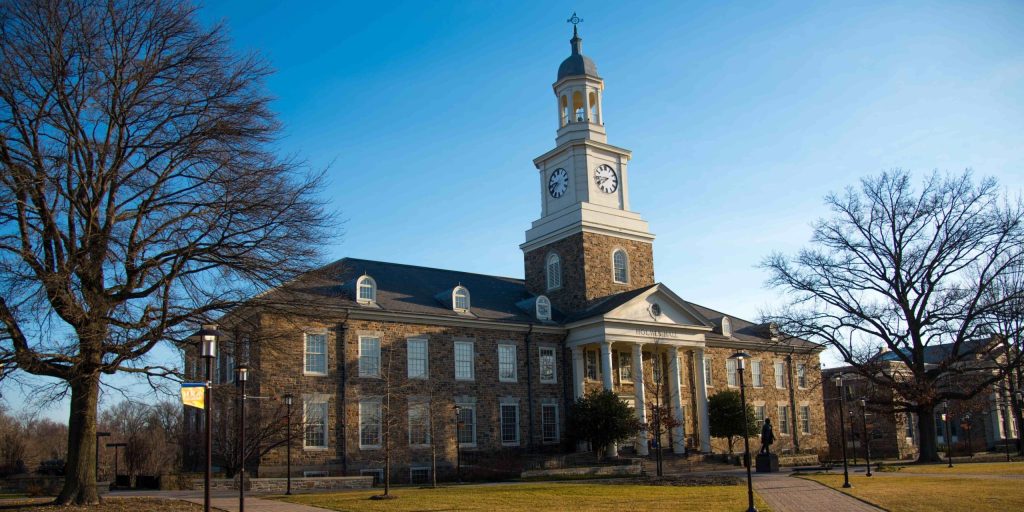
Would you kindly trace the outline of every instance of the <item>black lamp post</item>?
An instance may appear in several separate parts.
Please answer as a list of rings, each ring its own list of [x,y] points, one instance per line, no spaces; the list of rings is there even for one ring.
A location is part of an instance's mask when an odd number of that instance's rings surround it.
[[[871,472],[870,451],[870,435],[867,428],[866,417],[866,399],[860,399],[859,403],[862,413],[862,434],[865,447],[866,467],[866,476],[871,478],[872,474]]]
[[[1024,435],[1022,435],[1021,430],[1024,426],[1017,421],[1018,414],[1022,405],[1022,400],[1024,400],[1024,393],[1019,389],[1012,394],[1016,399],[1016,404],[1013,405],[1011,413],[1012,419],[1016,426],[1017,434],[1017,443],[1018,455],[1024,456]]]
[[[949,404],[947,400],[943,402],[943,410],[942,419],[945,423],[945,435],[947,446],[947,451],[948,467],[953,468],[952,459],[952,448],[953,444],[950,423]]]
[[[100,481],[99,476],[99,450],[100,446],[99,437],[107,437],[111,436],[111,432],[96,432],[96,444],[95,453],[96,457],[95,464],[95,481],[98,483]]]
[[[248,373],[248,367],[245,365],[241,365],[235,368],[236,374],[236,380],[240,387],[239,406],[239,427],[240,431],[239,450],[239,512],[244,512],[245,508],[245,495],[244,491],[245,479],[246,449],[245,426],[245,415],[246,385]]]
[[[458,404],[454,406],[455,416],[455,440],[457,456],[457,480],[460,484],[462,482],[461,469],[461,446],[459,436],[459,429],[461,422],[461,408]]]
[[[736,361],[737,370],[739,374],[739,380],[741,395],[742,418],[744,438],[744,461],[746,466],[748,494],[748,512],[757,512],[754,502],[752,487],[751,460],[749,446],[749,437],[745,397],[744,368],[744,359],[751,357],[743,352],[738,352],[729,357]]]
[[[968,454],[970,458],[973,458],[973,449],[971,437],[972,424],[971,423],[971,417],[970,413],[965,413],[962,417],[962,421],[960,425],[963,432],[966,438]]]
[[[840,411],[839,421],[841,430],[841,445],[843,461],[844,477],[844,481],[843,488],[851,488],[852,486],[849,481],[849,476],[847,454],[846,443],[845,420],[845,416],[844,402],[845,400],[843,382],[843,375],[840,373],[835,376],[834,380],[838,393],[838,399]]]
[[[287,445],[286,452],[287,480],[286,495],[291,495],[291,448],[292,440],[291,417],[291,409],[293,402],[293,395],[289,394],[285,394],[283,399],[287,409],[287,418],[286,422],[287,428]]]
[[[216,324],[203,325],[201,330],[195,336],[199,338],[201,346],[201,356],[206,362],[206,375],[204,399],[205,423],[205,441],[206,461],[204,477],[204,512],[210,512],[211,508],[210,492],[211,482],[212,454],[212,386],[213,364],[217,354],[217,344],[221,333],[217,329]]]

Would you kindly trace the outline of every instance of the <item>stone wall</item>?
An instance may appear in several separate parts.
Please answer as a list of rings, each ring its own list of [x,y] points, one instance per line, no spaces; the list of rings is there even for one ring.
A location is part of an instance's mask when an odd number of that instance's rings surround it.
[[[372,476],[351,476],[342,477],[291,478],[291,487],[293,491],[315,490],[370,489],[374,482]],[[269,493],[284,493],[287,489],[287,478],[247,478],[246,491]],[[211,479],[211,490],[238,490],[238,479]],[[193,489],[200,490],[204,488],[204,480],[195,478],[192,482]]]
[[[526,286],[530,293],[547,295],[557,309],[565,313],[582,310],[604,297],[654,284],[654,276],[652,244],[606,235],[585,232],[573,235],[528,252],[524,256]],[[562,269],[562,286],[554,290],[547,290],[546,266],[547,256],[553,252],[560,256]],[[613,278],[612,255],[613,251],[620,248],[626,251],[628,258],[629,279],[627,283],[616,283]]]
[[[747,403],[753,407],[764,406],[766,417],[771,419],[776,439],[772,451],[783,453],[796,451],[797,442],[801,452],[814,451],[827,446],[826,429],[822,396],[820,362],[817,354],[793,354],[790,362],[783,353],[745,349],[752,356],[746,363],[744,373]],[[736,385],[729,385],[726,360],[736,352],[736,348],[705,348],[705,357],[710,358],[711,378],[707,391],[709,397],[723,390],[739,391],[737,374]],[[809,406],[809,433],[803,432],[800,424],[799,408],[804,405]],[[797,364],[804,364],[806,369],[806,385],[790,389],[792,384],[797,384],[796,373]],[[712,450],[720,453],[728,450],[727,440],[723,438],[712,438]],[[784,434],[779,416],[779,406],[789,406],[787,422],[788,432]],[[784,372],[784,388],[776,387],[776,362],[782,363]],[[761,386],[756,386],[752,373],[754,361],[761,361]],[[751,450],[760,448],[760,441],[759,437],[751,439]],[[734,442],[733,451],[742,451],[742,439],[738,447]],[[794,400],[796,405],[797,419],[794,427]]]
[[[487,452],[501,450],[524,450],[530,443],[543,449],[541,434],[541,402],[558,404],[559,433],[564,435],[565,429],[563,354],[560,335],[533,333],[527,348],[526,333],[516,331],[391,322],[351,321],[332,324],[310,321],[298,326],[294,321],[267,316],[264,320],[265,330],[274,332],[276,337],[292,338],[285,346],[291,349],[260,353],[260,372],[259,394],[266,396],[280,396],[288,392],[296,396],[293,420],[301,424],[303,401],[317,396],[328,401],[329,440],[327,449],[293,449],[292,471],[326,471],[333,476],[383,468],[384,449],[359,447],[359,402],[360,398],[390,400],[393,480],[398,483],[410,481],[410,467],[429,467],[435,453],[441,468],[454,467],[456,460],[454,417],[455,398],[476,402],[477,442],[475,447],[464,447],[462,452]],[[328,375],[316,376],[303,374],[303,331],[328,333]],[[408,430],[408,406],[410,399],[429,401],[433,423],[432,444],[422,446],[410,444]],[[382,378],[359,377],[359,338],[362,334],[380,337]],[[407,379],[407,343],[409,337],[427,338],[428,342],[428,379]],[[502,400],[514,400],[519,404],[519,445],[513,446],[501,444],[499,406]],[[456,381],[454,377],[454,342],[458,341],[474,341],[475,357],[475,378],[471,381]],[[515,382],[501,382],[498,377],[498,343],[516,345],[517,378]],[[556,383],[541,383],[539,375],[539,350],[540,346],[556,348]],[[284,475],[286,450],[282,447],[269,452],[260,462],[260,476]],[[527,386],[528,371],[532,376]]]

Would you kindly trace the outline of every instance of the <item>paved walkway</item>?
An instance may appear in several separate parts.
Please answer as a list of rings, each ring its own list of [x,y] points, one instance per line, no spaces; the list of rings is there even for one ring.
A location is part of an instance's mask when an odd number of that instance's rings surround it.
[[[250,497],[247,496],[245,500],[245,507],[246,511],[258,512],[326,512],[328,509],[303,505],[275,500],[269,500]],[[211,497],[211,507],[222,510],[228,512],[238,512],[239,508],[239,504],[238,495],[231,497]],[[197,498],[188,498],[184,500],[201,505],[204,503],[203,496]]]
[[[800,512],[817,511],[840,512],[878,512],[883,510],[845,494],[813,481],[788,476],[790,473],[772,473],[770,474],[753,474],[753,486],[755,491],[771,508],[775,512]]]

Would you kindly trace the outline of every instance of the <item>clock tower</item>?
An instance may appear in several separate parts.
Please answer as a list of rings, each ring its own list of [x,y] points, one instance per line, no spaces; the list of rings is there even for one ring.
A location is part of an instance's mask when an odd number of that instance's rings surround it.
[[[602,107],[604,84],[593,61],[582,53],[582,41],[574,24],[570,55],[560,66],[553,88],[557,104],[557,129],[555,148],[535,159],[540,185],[541,215],[526,233],[526,240],[520,247],[524,252],[526,284],[530,293],[547,295],[556,307],[567,313],[583,310],[604,297],[654,284],[652,243],[654,236],[640,215],[629,210],[628,163],[631,151],[608,144]]]

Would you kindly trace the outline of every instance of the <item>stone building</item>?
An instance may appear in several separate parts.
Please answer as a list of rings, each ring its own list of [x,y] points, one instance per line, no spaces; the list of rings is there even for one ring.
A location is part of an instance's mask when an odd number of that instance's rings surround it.
[[[866,452],[864,442],[869,439],[872,458],[915,459],[919,451],[917,423],[920,419],[916,414],[899,410],[894,390],[874,385],[850,366],[824,369],[824,398],[827,421],[826,426],[830,458],[840,459],[842,446],[838,397],[844,396],[846,443],[849,456],[863,457]],[[950,400],[947,408],[936,406],[934,419],[937,444],[943,452],[947,443],[947,426],[955,457],[981,451],[1001,451],[1016,443],[1018,431],[1013,413],[1009,382],[1004,378],[986,387],[984,391],[968,400]],[[964,344],[958,365],[964,370],[941,387],[969,388],[982,379],[989,379],[996,374],[990,358],[1002,358],[1001,351],[987,341],[983,343]],[[874,356],[869,364],[878,371],[898,372],[905,364],[889,350]],[[942,364],[950,359],[952,344],[937,344],[925,348],[924,357],[926,366]],[[842,375],[842,396],[835,381],[837,375]],[[948,414],[948,421],[943,419],[943,413]]]
[[[252,367],[251,394],[268,397],[294,394],[304,439],[292,457],[297,474],[381,474],[385,437],[390,436],[393,476],[398,482],[426,478],[436,455],[439,471],[449,472],[459,456],[465,460],[490,454],[511,455],[575,450],[565,442],[566,410],[588,390],[609,389],[620,395],[643,421],[651,403],[666,404],[681,424],[660,441],[674,453],[724,451],[726,442],[710,437],[707,404],[709,393],[738,388],[735,362],[728,357],[739,349],[753,356],[747,367],[748,399],[760,418],[771,417],[776,426],[779,451],[812,451],[825,445],[817,344],[782,337],[767,325],[758,325],[685,300],[654,278],[654,235],[629,202],[630,151],[608,143],[602,106],[604,83],[574,30],[570,56],[560,65],[553,88],[557,109],[555,147],[534,160],[541,212],[520,246],[524,254],[524,279],[347,258],[334,262],[260,297],[260,306],[241,308],[222,319],[222,329],[233,334],[218,365],[226,368],[243,359]],[[258,458],[259,475],[282,475],[285,451],[282,446]],[[610,447],[613,452],[647,455],[651,441],[645,432],[630,446]],[[198,372],[197,362],[191,358],[189,368]]]

